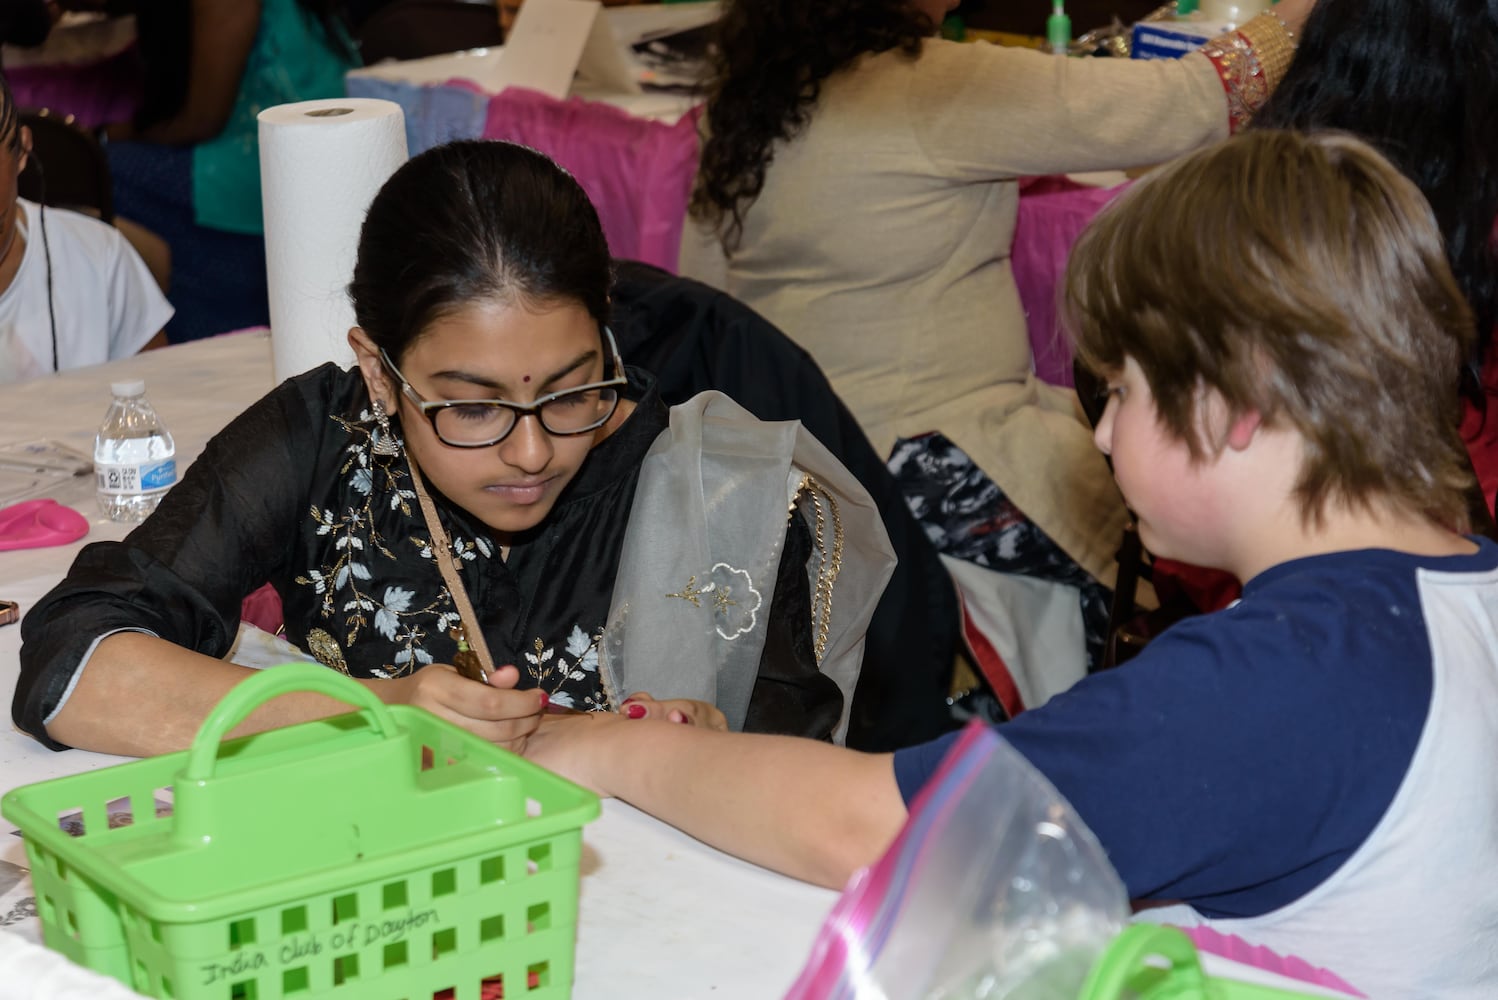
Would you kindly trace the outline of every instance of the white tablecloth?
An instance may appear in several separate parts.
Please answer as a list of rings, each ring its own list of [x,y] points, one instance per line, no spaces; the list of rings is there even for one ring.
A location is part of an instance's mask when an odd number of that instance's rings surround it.
[[[600,819],[585,828],[574,996],[580,1000],[759,1000],[780,996],[793,981],[836,894],[761,869],[711,849],[624,804],[608,800]],[[109,383],[123,378],[145,378],[148,395],[176,440],[180,467],[194,459],[215,432],[272,387],[270,344],[266,331],[250,331],[163,349],[130,359],[4,387],[0,394],[0,443],[50,437],[88,453],[95,429],[109,403]],[[78,549],[90,541],[123,537],[129,527],[102,520],[94,505],[91,480],[72,483],[58,498],[92,517],[90,535],[69,546],[0,553],[0,598],[20,601],[23,610],[60,580]],[[0,737],[0,790],[117,763],[121,758],[75,750],[55,754],[8,726]],[[6,877],[27,864],[22,843],[5,822],[0,834],[0,930],[39,941],[39,925],[25,916],[28,882]],[[0,692],[12,692],[19,669],[20,628],[0,627]],[[1289,981],[1211,956],[1203,956],[1209,973],[1289,987]]]

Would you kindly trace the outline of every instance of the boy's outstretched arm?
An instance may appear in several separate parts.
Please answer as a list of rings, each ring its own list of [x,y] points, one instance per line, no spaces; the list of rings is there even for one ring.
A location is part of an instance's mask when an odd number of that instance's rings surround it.
[[[907,817],[888,754],[866,754],[807,739],[712,731],[688,725],[625,719],[617,715],[595,714],[547,721],[528,743],[525,756],[601,794],[617,797],[719,849],[785,874],[832,888],[841,888],[854,871],[877,860]]]

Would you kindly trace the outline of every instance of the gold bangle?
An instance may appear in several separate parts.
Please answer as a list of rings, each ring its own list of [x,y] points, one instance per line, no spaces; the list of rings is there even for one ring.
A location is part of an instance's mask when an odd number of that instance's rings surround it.
[[[1282,18],[1271,10],[1254,17],[1239,28],[1239,33],[1247,40],[1254,50],[1271,92],[1285,76],[1296,50],[1296,42],[1294,32]]]

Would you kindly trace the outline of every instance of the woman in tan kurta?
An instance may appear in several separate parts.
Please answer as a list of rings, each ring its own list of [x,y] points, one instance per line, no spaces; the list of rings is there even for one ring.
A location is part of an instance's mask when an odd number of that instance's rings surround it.
[[[1026,327],[1009,261],[1021,176],[1153,164],[1226,136],[1262,102],[1290,60],[1294,32],[1314,0],[1287,0],[1193,55],[1168,62],[1062,58],[1029,50],[950,42],[928,36],[953,2],[937,0],[728,0],[722,23],[721,54],[705,120],[706,136],[692,216],[727,254],[726,264],[684,251],[683,270],[719,283],[809,349],[883,455],[900,438],[939,430],[970,456],[1029,518],[1091,575],[1109,584],[1126,511],[1070,392],[1035,379]]]

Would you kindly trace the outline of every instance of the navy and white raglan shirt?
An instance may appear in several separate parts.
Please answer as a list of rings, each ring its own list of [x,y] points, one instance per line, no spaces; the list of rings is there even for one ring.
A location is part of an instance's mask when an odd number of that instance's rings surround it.
[[[1136,901],[1181,903],[1145,913],[1147,919],[1202,923],[1328,968],[1370,996],[1459,998],[1498,995],[1498,724],[1498,544],[1479,539],[1476,554],[1436,558],[1376,549],[1302,558],[1268,569],[1245,585],[1241,601],[1220,612],[1179,622],[1121,668],[1088,677],[1067,692],[997,728],[999,733],[1054,784],[1098,837]],[[895,777],[908,804],[939,763],[951,737],[896,753]]]

